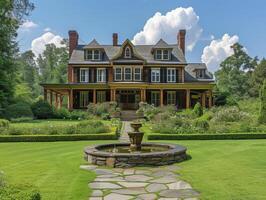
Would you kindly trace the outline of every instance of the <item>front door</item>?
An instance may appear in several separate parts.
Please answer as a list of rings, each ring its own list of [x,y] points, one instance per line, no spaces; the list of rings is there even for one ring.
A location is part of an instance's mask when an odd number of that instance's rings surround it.
[[[139,98],[139,92],[135,90],[120,90],[119,93],[119,104],[122,109],[127,110],[136,109],[138,108]]]

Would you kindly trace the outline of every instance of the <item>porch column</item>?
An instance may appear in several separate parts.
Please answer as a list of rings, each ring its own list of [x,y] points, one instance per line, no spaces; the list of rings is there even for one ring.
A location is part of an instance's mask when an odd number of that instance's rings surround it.
[[[93,92],[93,103],[96,104],[96,89],[94,89]]]
[[[58,95],[59,94],[55,93],[55,106],[57,110],[58,108],[58,104],[59,106],[58,101]]]
[[[71,89],[69,90],[68,99],[68,109],[71,110],[73,109],[73,90]]]
[[[201,96],[202,103],[202,107],[205,108],[206,108],[206,92],[203,92]]]
[[[212,90],[209,90],[209,97],[208,101],[209,99],[208,105],[209,103],[209,108],[211,108],[213,103],[212,102],[212,97],[213,99],[212,94]]]
[[[47,101],[47,89],[44,88],[44,100]]]
[[[140,96],[141,98],[140,97],[142,103],[143,101],[143,89],[141,89],[140,92]]]
[[[113,89],[113,101],[116,101],[116,89]]]
[[[162,108],[163,104],[163,89],[161,89],[160,92],[160,105]]]
[[[52,107],[53,103],[53,93],[50,89],[49,102]]]
[[[187,89],[186,92],[186,109],[189,109],[190,107],[190,89]]]
[[[143,102],[146,102],[146,89],[143,89]]]

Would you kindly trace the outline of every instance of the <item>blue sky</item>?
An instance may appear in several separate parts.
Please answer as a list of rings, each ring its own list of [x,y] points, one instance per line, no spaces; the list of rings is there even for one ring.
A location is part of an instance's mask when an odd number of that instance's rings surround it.
[[[147,0],[86,0],[33,0],[36,8],[27,19],[35,24],[19,31],[19,42],[21,51],[30,49],[32,40],[41,36],[45,33],[44,29],[55,35],[62,37],[68,37],[67,33],[69,29],[74,29],[78,31],[80,36],[80,42],[88,42],[94,38],[100,43],[111,44],[112,40],[111,36],[113,32],[118,32],[120,43],[127,38],[132,40],[136,34],[142,30],[147,20],[154,16],[155,12],[159,12],[163,15],[179,7],[187,8],[192,7],[195,15],[199,17],[197,24],[198,29],[202,30],[201,35],[195,40],[195,44],[192,51],[187,51],[187,60],[191,62],[200,62],[204,47],[209,46],[212,40],[220,41],[223,35],[227,33],[230,37],[237,36],[234,41],[239,41],[247,50],[252,57],[256,55],[261,58],[266,56],[266,0],[233,0],[229,1],[219,0]],[[215,51],[219,52],[218,45],[209,48],[209,52],[207,56],[216,56]],[[190,34],[193,35],[193,29]],[[174,34],[173,38],[177,37]]]

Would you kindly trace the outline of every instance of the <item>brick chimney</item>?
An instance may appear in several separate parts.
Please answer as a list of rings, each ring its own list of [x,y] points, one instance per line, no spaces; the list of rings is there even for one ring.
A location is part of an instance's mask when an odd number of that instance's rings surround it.
[[[68,32],[69,36],[69,57],[71,57],[73,50],[78,46],[78,42],[79,36],[77,32],[78,31],[72,30],[71,30]]]
[[[179,32],[177,36],[178,45],[179,47],[182,51],[185,56],[185,40],[186,30],[185,29],[181,29],[180,31],[179,29]]]
[[[118,46],[118,33],[113,33],[113,46]]]

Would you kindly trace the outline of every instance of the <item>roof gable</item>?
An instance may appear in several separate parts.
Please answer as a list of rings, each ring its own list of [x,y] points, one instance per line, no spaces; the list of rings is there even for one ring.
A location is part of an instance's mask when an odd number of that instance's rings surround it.
[[[94,49],[92,48],[98,49],[103,47],[98,43],[96,39],[93,39],[91,42],[83,47],[85,49]]]

